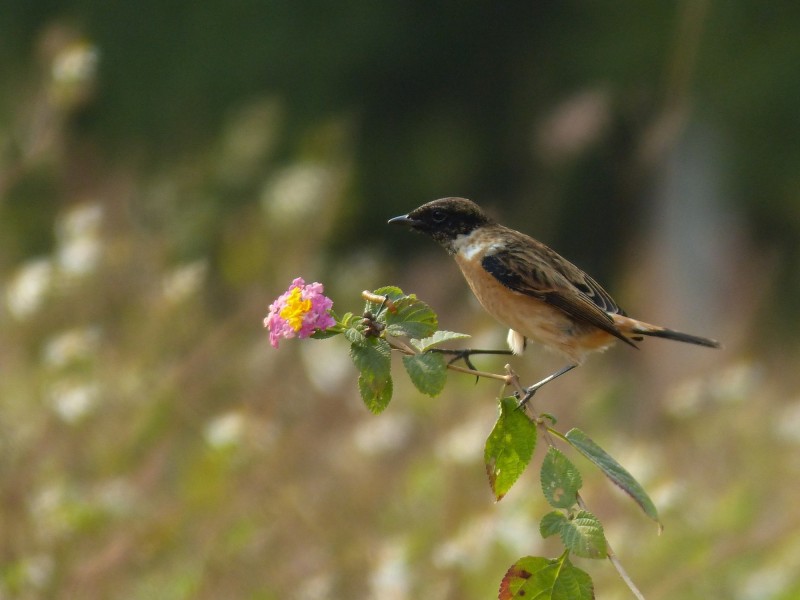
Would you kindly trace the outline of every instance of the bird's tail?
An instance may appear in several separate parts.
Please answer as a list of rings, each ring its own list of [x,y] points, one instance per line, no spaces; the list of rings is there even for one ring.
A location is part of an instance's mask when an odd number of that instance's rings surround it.
[[[616,326],[627,336],[633,339],[641,339],[641,336],[656,337],[663,338],[713,348],[722,348],[721,343],[712,339],[685,333],[654,325],[620,315],[613,315]]]

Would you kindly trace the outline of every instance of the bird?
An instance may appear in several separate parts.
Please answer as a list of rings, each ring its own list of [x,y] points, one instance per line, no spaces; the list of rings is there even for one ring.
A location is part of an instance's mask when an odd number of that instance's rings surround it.
[[[388,224],[404,225],[435,240],[454,258],[469,286],[482,307],[499,322],[509,328],[507,343],[514,354],[521,354],[529,339],[566,358],[566,366],[526,389],[527,398],[542,386],[583,363],[588,354],[605,350],[619,341],[635,348],[644,337],[658,337],[713,348],[722,347],[718,341],[666,328],[629,317],[597,281],[545,244],[525,234],[498,223],[474,202],[465,198],[447,197],[426,203],[406,214],[389,219]]]

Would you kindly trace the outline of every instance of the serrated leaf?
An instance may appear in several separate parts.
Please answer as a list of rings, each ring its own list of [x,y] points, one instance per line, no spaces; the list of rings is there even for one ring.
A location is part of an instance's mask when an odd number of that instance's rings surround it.
[[[607,554],[607,548],[602,525],[596,517],[588,511],[580,510],[570,519],[563,514],[555,511],[546,515],[547,523],[544,518],[539,528],[544,538],[557,532],[560,536],[565,546],[571,553],[584,558],[605,558]],[[560,515],[559,519],[551,515]]]
[[[431,336],[421,339],[411,339],[410,344],[420,352],[424,352],[435,346],[448,341],[460,339],[466,339],[472,337],[468,334],[459,333],[443,330],[437,331]]]
[[[412,382],[419,391],[432,397],[437,396],[443,389],[445,385],[447,376],[447,367],[445,358],[442,354],[430,353],[410,355],[403,356],[403,363]]]
[[[513,396],[500,399],[500,413],[496,423],[486,442],[484,455],[486,469],[492,491],[497,501],[501,500],[522,473],[530,461],[536,444],[537,436],[536,426],[517,405],[517,401]]]
[[[565,522],[567,518],[563,512],[559,511],[551,511],[543,517],[540,523],[540,534],[544,539],[553,535],[560,535]]]
[[[549,504],[556,508],[570,508],[576,503],[577,493],[582,485],[581,475],[575,466],[556,448],[551,447],[543,460],[540,475],[543,493]]]
[[[366,343],[366,337],[360,330],[355,327],[347,327],[343,332],[344,337],[354,345],[362,345]]]
[[[358,383],[361,396],[368,409],[374,413],[378,413],[385,409],[391,399],[393,387],[390,373],[391,363],[391,348],[385,340],[378,338],[364,338],[364,342],[351,344],[350,351],[351,358],[360,373]]]
[[[552,595],[552,600],[593,600],[595,596],[594,591],[593,583],[590,576],[584,571],[574,566],[569,559],[565,557],[561,570],[554,583]]]
[[[415,295],[408,295],[400,298],[394,302],[394,310],[387,310],[382,313],[381,318],[385,318],[387,333],[396,336],[405,336],[411,338],[421,339],[430,336],[438,329],[438,319],[436,313],[424,302],[417,299]]]
[[[372,413],[377,414],[381,413],[388,405],[391,399],[393,391],[393,383],[390,375],[383,378],[375,378],[365,377],[363,373],[359,377],[358,381],[359,391],[363,401],[367,407]]]
[[[391,365],[391,349],[388,342],[380,338],[363,338],[362,343],[352,343],[350,349],[350,355],[357,369],[362,372],[371,372],[377,375],[389,373]]]
[[[565,437],[572,446],[601,469],[604,474],[615,484],[628,494],[642,509],[647,515],[661,526],[655,505],[635,478],[614,459],[583,432],[576,427],[566,433]]]
[[[548,559],[541,557],[525,557],[517,561],[506,573],[499,589],[498,600],[592,600],[594,596],[593,584],[589,575],[569,562],[568,554],[564,553],[560,558]]]

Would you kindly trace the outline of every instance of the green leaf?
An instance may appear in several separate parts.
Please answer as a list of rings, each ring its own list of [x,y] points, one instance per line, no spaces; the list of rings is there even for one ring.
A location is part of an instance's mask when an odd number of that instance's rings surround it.
[[[391,399],[393,387],[390,373],[391,361],[391,350],[389,344],[381,338],[366,338],[362,337],[363,341],[351,344],[350,355],[356,367],[360,372],[358,383],[361,396],[368,409],[374,413],[379,413],[385,409]]]
[[[405,295],[400,288],[393,286],[385,286],[375,290],[373,294],[386,297],[391,300],[391,304],[387,303],[382,306],[380,302],[367,301],[365,311],[372,312],[378,321],[387,325],[386,331],[391,335],[421,339],[431,335],[437,330],[438,322],[436,314],[427,304],[420,300],[413,294]]]
[[[549,504],[556,508],[570,508],[576,503],[577,493],[582,485],[581,475],[575,466],[556,448],[551,447],[543,461],[540,476],[543,493]]]
[[[351,312],[346,312],[341,319],[337,319],[342,326],[347,327],[351,326],[351,323],[356,316]]]
[[[336,335],[344,333],[341,329],[330,328],[325,330],[319,329],[314,331],[309,337],[320,340],[323,339],[327,339]]]
[[[390,375],[381,379],[368,377],[363,374],[359,376],[358,384],[361,397],[367,407],[372,413],[377,414],[381,413],[388,405],[391,399],[393,391],[393,383]]]
[[[543,517],[540,523],[540,534],[544,539],[553,535],[560,535],[565,521],[566,521],[566,515],[560,511],[551,511]]]
[[[366,337],[358,328],[354,327],[349,327],[344,330],[343,334],[347,340],[351,342],[351,344],[356,345],[362,345],[366,343]]]
[[[575,515],[570,517],[559,511],[553,511],[544,516],[540,524],[540,534],[545,538],[556,534],[560,536],[567,550],[576,555],[585,558],[604,558],[607,554],[607,548],[602,526],[598,519],[591,513],[581,509]]]
[[[583,432],[576,427],[566,433],[565,437],[569,443],[602,470],[607,477],[629,495],[642,509],[646,515],[661,525],[655,505],[641,486],[630,473]]]
[[[387,334],[397,336],[403,336],[420,339],[431,335],[437,330],[438,320],[436,313],[424,302],[417,299],[415,295],[399,297],[394,303],[393,309],[384,311],[381,315],[381,319],[385,318]]]
[[[403,363],[413,383],[419,391],[429,396],[434,397],[442,391],[446,383],[447,369],[445,358],[442,354],[430,353],[408,355],[403,357]]]
[[[525,412],[517,408],[517,401],[513,396],[500,399],[500,413],[496,423],[486,442],[484,455],[487,474],[489,478],[490,485],[497,501],[501,500],[522,473],[530,461],[536,444],[537,434],[536,425],[526,416]]]
[[[424,352],[437,345],[451,340],[464,339],[470,338],[471,336],[467,334],[460,333],[443,330],[438,330],[433,335],[422,339],[411,339],[410,344],[420,352]]]
[[[498,600],[592,600],[594,596],[593,584],[589,575],[573,565],[569,560],[567,551],[558,559],[548,559],[541,557],[524,557],[511,566],[502,580],[498,596]]]

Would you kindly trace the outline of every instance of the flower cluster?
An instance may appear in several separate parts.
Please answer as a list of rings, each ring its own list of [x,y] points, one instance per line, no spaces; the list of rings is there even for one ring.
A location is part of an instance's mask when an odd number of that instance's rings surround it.
[[[310,336],[317,330],[323,330],[334,326],[337,322],[328,312],[332,307],[333,301],[323,294],[323,284],[316,282],[306,285],[302,278],[296,278],[286,292],[270,305],[268,315],[264,320],[264,326],[270,330],[270,343],[277,349],[281,338],[289,339],[294,337],[305,338]]]

